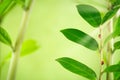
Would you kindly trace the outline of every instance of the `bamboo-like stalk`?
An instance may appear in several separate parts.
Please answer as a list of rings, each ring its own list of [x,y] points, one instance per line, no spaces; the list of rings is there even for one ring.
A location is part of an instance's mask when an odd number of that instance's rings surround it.
[[[102,50],[103,46],[102,42],[103,44],[102,37],[102,28],[100,26],[99,31],[99,33],[98,37],[100,41],[99,44],[99,48],[100,60],[100,69],[99,80],[102,80],[102,67],[104,63],[103,60],[103,50],[102,52],[103,48]]]
[[[10,65],[8,73],[7,80],[15,80],[16,75],[17,67],[19,60],[21,48],[21,46],[23,42],[25,34],[26,31],[29,18],[31,9],[32,8],[33,0],[31,0],[27,8],[28,9],[24,9],[23,18],[21,24],[21,29],[19,33],[16,41],[15,46],[13,50],[12,59],[11,57]]]
[[[112,62],[112,57],[113,43],[113,39],[111,40],[107,43],[107,57],[106,55],[107,58],[106,67],[110,66]],[[107,26],[108,30],[108,34],[111,34],[113,31],[113,18],[108,22]],[[110,72],[106,72],[106,80],[112,80],[112,74]],[[108,0],[108,11],[112,9],[111,8],[112,6],[110,1]]]
[[[112,40],[108,42],[107,47],[107,54],[108,52],[107,59],[107,67],[111,65],[112,63],[112,57],[113,43],[113,38]],[[113,19],[111,19],[108,24],[108,31],[110,35],[113,31]],[[112,80],[112,74],[108,72],[106,74],[106,80]]]

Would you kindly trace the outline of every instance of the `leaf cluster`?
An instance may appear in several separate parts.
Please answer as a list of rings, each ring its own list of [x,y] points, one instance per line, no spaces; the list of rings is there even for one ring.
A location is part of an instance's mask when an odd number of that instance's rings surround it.
[[[120,8],[120,0],[111,0],[112,5],[113,5],[108,12],[107,11],[102,19],[100,12],[94,7],[89,5],[83,4],[77,5],[76,7],[79,14],[86,22],[95,28],[98,28],[99,27],[109,20],[114,16],[115,16],[115,15]],[[95,50],[93,51],[99,50],[99,45],[95,39],[88,34],[87,34],[84,32],[80,30],[72,28],[67,28],[69,29],[65,29],[61,30],[61,31],[66,38],[71,41],[81,45],[91,50]],[[65,57],[61,58],[56,59],[64,68],[74,73],[84,77],[90,80],[97,80],[97,77],[95,72],[90,68],[86,65],[82,63],[71,58]],[[115,64],[117,65],[112,65],[106,68],[103,73],[106,72],[113,72],[114,74],[114,80],[119,80],[120,78],[120,64]],[[115,26],[115,29],[112,34],[109,35],[106,39],[104,43],[104,45],[110,40],[116,37],[120,36],[120,16],[117,18],[117,22]],[[114,43],[114,51],[118,50],[119,48],[120,50],[120,41]]]

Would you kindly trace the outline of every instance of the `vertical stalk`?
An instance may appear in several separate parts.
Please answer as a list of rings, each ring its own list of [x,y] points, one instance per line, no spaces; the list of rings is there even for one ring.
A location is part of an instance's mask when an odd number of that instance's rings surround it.
[[[22,42],[23,44],[24,37],[26,30],[29,18],[30,14],[30,12],[33,2],[33,0],[31,0],[27,8],[26,10],[26,8],[24,9],[23,18],[21,24],[21,29],[19,33],[16,41],[15,46],[13,50],[12,59],[11,57],[10,65],[8,73],[7,80],[15,80],[16,73],[17,69],[17,67],[19,60],[21,48]]]
[[[100,26],[99,31],[99,35],[98,36],[100,40],[99,45],[100,43],[99,47],[100,59],[100,69],[99,80],[102,80],[102,65],[104,64],[103,57],[102,46],[103,48],[102,41],[102,28]]]
[[[107,54],[108,52],[107,59],[107,67],[111,65],[112,63],[112,57],[113,43],[113,38],[112,40],[108,42],[107,47]],[[108,24],[108,31],[110,35],[113,31],[113,19],[111,19]],[[112,80],[112,74],[108,72],[106,74],[106,80]]]
[[[112,63],[112,57],[113,43],[113,39],[109,41],[107,45],[107,64],[106,62],[107,67],[111,65]],[[113,17],[109,22],[107,26],[108,30],[108,34],[111,34],[113,31]],[[109,72],[107,72],[106,75],[106,80],[112,80],[112,74]],[[112,6],[109,0],[108,1],[108,11],[111,10],[111,6]]]

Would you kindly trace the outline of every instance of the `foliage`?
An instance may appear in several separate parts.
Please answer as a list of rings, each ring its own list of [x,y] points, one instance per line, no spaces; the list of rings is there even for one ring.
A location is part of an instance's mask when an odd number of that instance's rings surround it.
[[[95,72],[87,66],[86,65],[75,60],[67,57],[62,57],[64,58],[58,58],[57,61],[65,68],[74,73],[82,76],[87,78],[91,80],[96,80],[97,77]]]
[[[97,28],[101,26],[115,16],[118,11],[120,8],[120,2],[119,2],[120,0],[110,0],[112,5],[110,8],[105,14],[103,18],[101,18],[101,14],[100,14],[99,10],[98,10],[94,7],[90,5],[82,4],[77,5],[76,7],[79,14],[86,22],[95,28]],[[71,41],[79,44],[91,50],[99,50],[101,54],[101,48],[102,50],[101,43],[97,43],[97,41],[89,35],[84,32],[77,29],[71,28],[67,28],[69,29],[65,29],[61,30],[61,31],[66,38]],[[58,58],[57,61],[66,69],[74,73],[87,78],[90,80],[98,80],[95,72],[90,68],[86,65],[78,61],[71,59],[73,58],[64,57],[62,58]],[[111,72],[114,73],[114,80],[119,80],[120,78],[120,64],[115,64],[117,65],[111,65],[106,67],[106,69],[102,72],[100,72],[99,79],[100,80],[101,80],[102,73],[107,73]],[[116,38],[116,37],[120,36],[120,15],[118,18],[114,18],[117,20],[117,23],[116,23],[114,31],[108,36],[104,42],[104,46],[112,39]],[[114,47],[113,51],[110,51],[110,52],[114,52],[115,50],[120,49],[120,41],[119,41],[115,43],[114,42]],[[101,39],[101,34],[99,34],[99,38]],[[106,64],[107,65],[109,61],[110,60],[105,60],[108,61]],[[111,56],[112,53],[109,53],[109,51],[108,52]],[[99,64],[102,66],[103,64],[104,63]],[[104,56],[105,58],[106,59],[108,58]]]
[[[9,46],[11,49],[13,51],[9,53],[0,64],[0,71],[2,67],[6,62],[8,60],[11,58],[12,58],[13,62],[12,60],[9,68],[9,72],[8,75],[7,80],[15,80],[15,76],[16,72],[15,72],[16,70],[19,57],[19,53],[21,56],[25,56],[30,54],[37,50],[40,47],[36,44],[38,43],[34,40],[28,40],[24,43],[23,44],[24,37],[24,33],[26,29],[27,20],[30,8],[33,0],[1,0],[0,3],[0,42],[4,43],[4,44]],[[12,40],[8,32],[7,33],[7,29],[3,28],[3,26],[1,26],[2,22],[5,17],[16,5],[20,5],[23,9],[24,12],[26,12],[24,13],[28,15],[24,16],[25,20],[22,20],[25,22],[21,23],[22,26],[22,30],[21,28],[19,35],[16,37],[18,37],[15,42],[12,42]],[[15,44],[15,46],[12,45]]]

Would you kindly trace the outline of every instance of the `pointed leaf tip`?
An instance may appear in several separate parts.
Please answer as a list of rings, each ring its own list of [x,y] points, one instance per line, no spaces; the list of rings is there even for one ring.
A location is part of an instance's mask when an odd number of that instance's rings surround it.
[[[74,73],[89,79],[92,80],[96,80],[96,76],[97,77],[95,72],[90,68],[84,64],[77,61],[73,59],[66,57],[62,57],[64,58],[60,58],[56,59],[64,68]]]
[[[61,31],[67,39],[68,39],[83,46],[89,49],[93,50],[97,50],[98,48],[98,44],[96,40],[87,34],[79,30],[75,29],[70,28],[72,29],[67,29],[61,30]]]
[[[1,42],[10,46],[12,46],[12,42],[10,37],[6,30],[1,27],[0,28],[0,40]]]
[[[76,6],[79,14],[80,14],[82,18],[86,20],[91,26],[95,27],[99,27],[101,23],[101,16],[99,11],[95,8],[93,6],[80,4],[81,5],[78,5]]]

